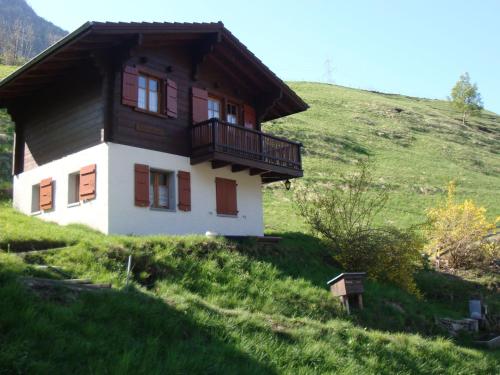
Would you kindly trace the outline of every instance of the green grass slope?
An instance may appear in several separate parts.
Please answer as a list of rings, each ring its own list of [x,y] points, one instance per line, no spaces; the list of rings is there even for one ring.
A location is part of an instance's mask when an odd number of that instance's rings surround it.
[[[304,146],[304,181],[328,183],[334,181],[340,173],[349,171],[360,158],[368,156],[374,161],[379,186],[388,186],[391,191],[391,199],[383,218],[399,226],[417,223],[424,219],[424,211],[441,197],[449,180],[456,180],[458,187],[458,198],[469,197],[488,208],[490,217],[500,216],[500,115],[485,111],[479,116],[470,118],[466,127],[462,125],[460,114],[455,111],[449,102],[365,91],[326,84],[300,82],[289,84],[310,106],[308,111],[264,124],[264,130],[302,142]],[[297,217],[292,203],[293,193],[284,191],[282,184],[274,184],[265,189],[265,218],[267,230],[271,232],[299,231],[305,229],[301,220]]]
[[[495,290],[488,287],[488,279],[482,283],[451,279],[433,272],[423,272],[418,281],[426,299],[419,300],[391,286],[370,282],[366,282],[365,309],[347,317],[326,288],[325,281],[339,272],[321,243],[306,235],[289,235],[278,245],[264,247],[252,242],[239,243],[201,237],[143,237],[105,236],[78,225],[63,227],[17,213],[5,202],[0,204],[0,373],[75,374],[101,373],[124,374],[202,373],[295,374],[339,373],[352,374],[468,374],[472,373],[497,374],[500,370],[500,353],[471,347],[466,338],[455,342],[445,338],[433,324],[434,316],[461,317],[467,312],[466,299],[456,298],[480,290],[495,310],[500,308]],[[87,278],[97,282],[109,282],[114,286],[109,292],[73,294],[62,289],[32,291],[23,286],[20,276],[32,276],[58,278],[57,274],[36,268],[37,263],[59,266],[75,278]],[[132,288],[124,289],[127,256],[133,254]],[[20,256],[15,253],[34,249],[53,249],[45,252]]]

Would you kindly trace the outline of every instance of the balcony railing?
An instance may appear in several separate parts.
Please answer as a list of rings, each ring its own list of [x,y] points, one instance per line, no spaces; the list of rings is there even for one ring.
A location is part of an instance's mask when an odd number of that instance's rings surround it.
[[[219,153],[226,154],[267,164],[297,170],[301,170],[301,166],[300,143],[281,138],[258,131],[227,123],[214,118],[209,120],[196,124],[191,128],[192,157],[199,157],[211,153]]]

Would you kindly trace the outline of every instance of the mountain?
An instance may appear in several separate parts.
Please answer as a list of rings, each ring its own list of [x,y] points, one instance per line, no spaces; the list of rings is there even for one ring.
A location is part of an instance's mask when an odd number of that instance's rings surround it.
[[[0,45],[0,58],[3,63],[9,65],[18,64],[23,62],[39,53],[67,34],[67,32],[48,21],[38,16],[25,0],[0,0],[0,39],[2,42]]]

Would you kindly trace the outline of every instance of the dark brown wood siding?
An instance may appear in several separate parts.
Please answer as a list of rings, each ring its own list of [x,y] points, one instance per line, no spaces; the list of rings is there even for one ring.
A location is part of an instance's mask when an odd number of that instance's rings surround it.
[[[169,46],[154,49],[136,48],[131,53],[132,57],[123,62],[122,66],[115,71],[114,88],[114,114],[112,135],[112,141],[117,143],[171,153],[183,156],[190,156],[190,138],[189,130],[192,124],[192,87],[203,89],[221,96],[230,98],[241,104],[254,105],[254,93],[245,90],[230,78],[217,66],[208,61],[203,62],[200,68],[197,81],[192,79],[192,66],[194,49],[186,46]],[[161,116],[145,113],[126,105],[122,105],[122,75],[124,66],[132,66],[145,67],[148,74],[156,72],[164,79],[172,80],[176,84],[177,104],[176,116]],[[165,96],[160,100],[165,104]],[[165,95],[165,88],[161,93]]]
[[[26,171],[54,160],[99,144],[101,140],[104,123],[104,104],[101,81],[101,77],[98,72],[90,68],[83,71],[75,71],[74,75],[55,81],[45,89],[37,92],[31,97],[27,97],[23,106],[15,109],[14,118],[18,132],[22,136],[21,145],[15,150],[21,154],[18,158],[20,165],[16,172]]]

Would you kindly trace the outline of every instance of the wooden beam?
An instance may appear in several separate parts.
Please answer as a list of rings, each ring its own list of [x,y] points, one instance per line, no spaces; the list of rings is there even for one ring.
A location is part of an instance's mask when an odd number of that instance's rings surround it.
[[[234,172],[239,172],[244,170],[248,168],[247,166],[236,164],[235,164],[231,166],[231,171]]]
[[[242,58],[238,59],[235,55],[228,53],[226,49],[221,46],[217,46],[214,55],[217,55],[224,64],[228,66],[228,70],[236,72],[238,76],[242,76],[246,80],[254,83],[254,85],[263,89],[269,89],[270,83],[268,78],[260,73],[256,75],[254,69],[253,73],[252,70],[246,63],[246,59]],[[271,83],[273,88],[277,86]]]
[[[212,163],[212,169],[216,169],[224,167],[230,164],[230,162],[215,160],[213,160]]]
[[[211,34],[196,45],[194,50],[192,62],[192,80],[198,80],[200,66],[206,59],[206,57],[214,51],[216,44],[220,43],[221,39],[221,35],[219,31],[218,33]]]
[[[26,77],[23,81],[19,80],[14,82],[9,86],[12,88],[16,88],[30,86],[34,86],[46,84],[52,82],[53,82],[53,78],[50,76],[42,76],[44,77],[32,78]]]
[[[250,168],[249,173],[249,175],[253,176],[263,174],[261,173],[269,172],[267,171],[262,169],[254,168]]]
[[[223,70],[225,74],[227,74],[231,79],[233,81],[238,85],[236,86],[246,91],[251,92],[255,91],[256,90],[249,87],[248,82],[243,81],[240,76],[237,75],[233,70],[229,69],[227,65],[226,65],[214,55],[209,56],[210,62],[211,62],[215,64],[217,68]]]
[[[258,117],[258,123],[262,122],[264,119],[276,105],[283,96],[283,91],[284,90],[280,89],[271,95],[261,97],[258,101],[257,109],[259,114]]]

